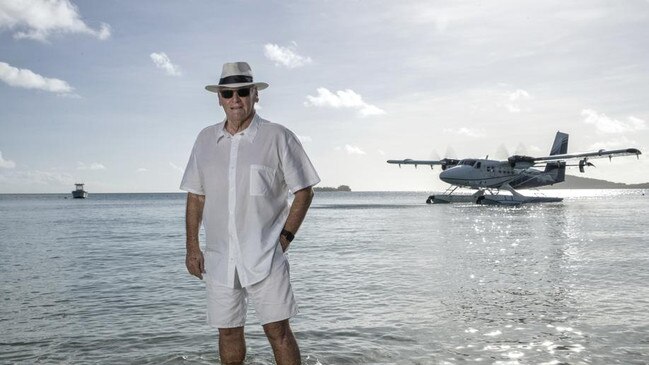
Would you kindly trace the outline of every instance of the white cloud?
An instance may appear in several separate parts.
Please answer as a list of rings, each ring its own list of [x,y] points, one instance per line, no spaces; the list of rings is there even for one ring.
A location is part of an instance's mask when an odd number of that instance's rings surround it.
[[[293,49],[287,47],[282,47],[278,45],[269,43],[264,46],[264,53],[267,58],[275,63],[276,66],[284,66],[290,69],[300,67],[311,63],[312,61],[310,57],[304,57],[298,54],[293,50],[296,48],[296,44],[294,43]]]
[[[357,146],[349,145],[348,144],[344,146],[345,151],[349,154],[355,154],[364,155],[367,153]]]
[[[474,138],[478,138],[483,137],[487,134],[486,133],[483,129],[461,127],[456,129],[448,128],[444,129],[444,132],[446,132],[454,134],[462,135]]]
[[[10,160],[5,160],[2,155],[2,153],[0,150],[0,168],[4,168],[11,169],[15,168],[16,165],[15,162],[14,162]]]
[[[175,170],[181,173],[182,174],[184,174],[184,169],[183,169],[171,162],[169,162],[169,165]]]
[[[175,76],[181,76],[180,68],[172,63],[170,59],[163,51],[159,53],[150,53],[150,57],[154,63],[157,67],[164,70],[168,75]]]
[[[309,136],[303,136],[297,135],[298,139],[303,143],[308,142],[312,142],[312,138]]]
[[[590,109],[583,109],[581,114],[584,118],[583,123],[595,125],[597,132],[601,134],[618,134],[648,129],[645,121],[633,116],[628,117],[626,122],[613,119],[602,113],[601,114],[594,110]]]
[[[144,168],[139,168],[135,171],[139,173],[148,172],[148,169]]]
[[[519,113],[522,109],[520,105],[520,102],[531,99],[530,95],[526,90],[518,89],[508,95],[509,102],[505,104],[505,106],[509,112],[514,113]]]
[[[529,99],[531,98],[530,94],[526,91],[521,89],[517,89],[517,90],[513,92],[509,95],[509,99],[512,101],[514,101],[522,99]]]
[[[509,112],[513,113],[517,113],[521,111],[521,108],[517,105],[507,103],[509,104],[505,104],[505,106]]]
[[[106,168],[103,164],[96,162],[92,162],[89,166],[84,163],[79,161],[77,163],[77,169],[80,170],[106,170]]]
[[[52,34],[63,33],[76,33],[89,34],[103,41],[111,36],[109,24],[102,23],[99,30],[90,28],[81,18],[77,7],[68,0],[30,0],[16,1],[10,0],[8,1],[0,1],[0,31],[4,29],[15,30],[14,38],[19,39],[27,38],[45,42]]]
[[[628,138],[624,136],[618,136],[618,137],[610,139],[606,141],[600,142],[595,143],[589,146],[587,150],[590,151],[597,151],[601,149],[606,149],[604,150],[613,149],[629,148],[638,147],[637,142]]]
[[[571,9],[567,9],[559,10],[554,16],[559,19],[567,21],[571,23],[588,23],[600,20],[605,18],[610,15],[604,8],[597,8],[595,7],[591,9],[585,8]]]
[[[38,170],[24,171],[19,171],[13,170],[3,175],[1,175],[4,182],[10,185],[27,186],[34,184],[39,185],[52,185],[71,186],[75,181],[73,177],[69,174],[52,171],[42,171]]]
[[[32,89],[38,89],[51,92],[64,94],[72,92],[73,88],[66,82],[62,80],[54,78],[47,78],[35,73],[30,70],[17,68],[3,62],[0,62],[0,80],[1,80],[11,86]]]
[[[317,88],[318,95],[316,96],[307,95],[307,101],[303,104],[306,106],[310,106],[340,108],[350,108],[357,109],[359,113],[362,117],[385,114],[385,111],[373,105],[369,104],[362,100],[362,96],[349,89],[337,91],[335,94],[325,88]]]

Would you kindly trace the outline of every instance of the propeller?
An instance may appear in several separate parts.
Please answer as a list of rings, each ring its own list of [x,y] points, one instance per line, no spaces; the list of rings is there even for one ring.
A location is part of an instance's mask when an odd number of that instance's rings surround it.
[[[433,149],[429,155],[429,159],[432,160],[440,160],[440,159],[439,155],[435,149]],[[431,170],[434,170],[433,165],[430,165]],[[444,165],[442,165],[442,168],[444,168]]]
[[[505,145],[506,144],[501,144],[496,151],[495,155],[494,156],[496,159],[503,160],[507,159],[510,155]]]
[[[528,155],[528,149],[526,145],[521,142],[519,142],[518,146],[517,146],[515,151],[515,155]]]
[[[457,154],[453,148],[454,147],[448,146],[446,150],[445,157],[451,159],[457,159]]]
[[[429,155],[429,159],[434,160],[440,160],[440,157],[436,150],[433,149]]]

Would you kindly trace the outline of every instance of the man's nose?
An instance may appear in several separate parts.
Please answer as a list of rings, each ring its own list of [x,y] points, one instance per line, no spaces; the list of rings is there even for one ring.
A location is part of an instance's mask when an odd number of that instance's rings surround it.
[[[238,91],[234,90],[236,91],[233,92],[232,101],[237,102],[241,101],[241,97],[239,96]]]

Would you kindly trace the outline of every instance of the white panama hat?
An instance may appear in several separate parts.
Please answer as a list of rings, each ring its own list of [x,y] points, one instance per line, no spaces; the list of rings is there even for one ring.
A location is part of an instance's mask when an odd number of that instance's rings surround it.
[[[221,90],[226,88],[231,89],[255,85],[258,90],[262,90],[270,86],[266,83],[262,82],[253,82],[253,75],[250,66],[245,62],[235,62],[231,63],[225,63],[223,66],[221,76],[218,85],[209,85],[205,86],[206,90],[217,93]]]

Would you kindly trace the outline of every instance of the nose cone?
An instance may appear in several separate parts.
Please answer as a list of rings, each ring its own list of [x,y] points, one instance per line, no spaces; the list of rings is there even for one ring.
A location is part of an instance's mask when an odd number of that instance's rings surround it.
[[[466,176],[468,172],[466,168],[471,169],[473,168],[470,166],[456,166],[441,172],[439,176],[441,180],[447,183],[455,185],[462,185],[463,182],[466,182]]]

